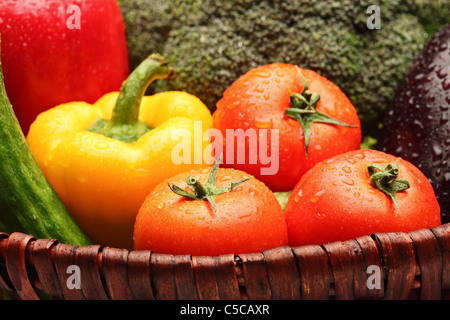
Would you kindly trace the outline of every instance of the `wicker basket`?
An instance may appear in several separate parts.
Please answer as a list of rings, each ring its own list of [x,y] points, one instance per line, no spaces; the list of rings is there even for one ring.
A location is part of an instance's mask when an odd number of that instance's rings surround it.
[[[11,292],[11,296],[23,299],[39,299],[41,290],[57,299],[75,300],[84,299],[108,299],[207,300],[332,299],[450,299],[450,223],[435,228],[419,230],[407,233],[377,233],[348,241],[331,243],[321,246],[316,245],[274,248],[263,252],[234,255],[200,256],[159,254],[148,251],[132,251],[95,245],[78,247],[73,245],[59,243],[52,239],[36,239],[29,235],[18,233],[8,234],[0,233],[0,288]],[[67,286],[69,278],[75,274],[67,271],[70,265],[79,266],[79,287]],[[376,274],[368,271],[369,265],[379,270],[380,278],[378,285],[369,286],[370,278]]]

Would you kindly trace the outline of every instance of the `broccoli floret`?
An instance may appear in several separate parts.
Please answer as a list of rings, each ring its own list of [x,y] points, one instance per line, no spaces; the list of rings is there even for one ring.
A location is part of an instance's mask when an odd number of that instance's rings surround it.
[[[133,1],[125,0],[120,3],[123,16],[126,25],[127,39],[130,63],[132,69],[136,68],[150,53],[162,53],[170,30],[172,29],[173,21],[173,13],[165,14],[165,12],[171,12],[172,8],[169,1],[165,0],[131,0]]]
[[[209,26],[185,26],[173,31],[164,52],[169,62],[176,70],[176,76],[172,80],[155,82],[155,91],[182,90],[197,95],[207,106],[215,106],[218,98],[222,95],[224,88],[228,87],[236,78],[236,74],[241,74],[265,62],[252,46],[250,40],[239,36],[233,33],[228,26],[224,25],[220,20],[216,24]],[[193,42],[196,47],[196,54],[185,54],[191,52]]]
[[[300,0],[283,1],[263,0],[236,0],[224,1],[202,0],[185,1],[179,0],[126,0],[122,6],[127,27],[132,68],[150,53],[157,51],[166,56],[178,73],[171,81],[162,81],[155,84],[155,91],[176,90],[188,91],[203,100],[213,112],[223,92],[231,83],[248,70],[259,65],[275,62],[284,62],[315,70],[341,87],[356,107],[360,116],[364,135],[376,136],[385,110],[393,98],[398,84],[415,56],[427,40],[430,21],[442,21],[437,18],[431,19],[424,11],[425,6],[430,14],[442,16],[443,21],[449,19],[444,10],[432,10],[428,0],[389,0],[379,1],[381,29],[368,30],[367,21],[371,13],[366,9],[374,3],[369,0],[324,0],[320,1]],[[450,0],[438,0],[444,8],[449,8]]]

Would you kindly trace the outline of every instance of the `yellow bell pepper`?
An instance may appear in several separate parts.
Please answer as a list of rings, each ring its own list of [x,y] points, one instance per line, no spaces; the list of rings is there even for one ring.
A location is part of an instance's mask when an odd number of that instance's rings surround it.
[[[192,159],[200,146],[204,150],[210,142],[202,137],[207,129],[212,128],[212,116],[207,107],[196,97],[185,92],[176,91],[159,93],[151,96],[144,96],[147,87],[153,80],[173,77],[174,72],[160,55],[151,55],[134,71],[124,83],[120,91],[107,94],[93,104],[82,102],[74,102],[63,104],[40,114],[30,128],[27,138],[29,145],[43,172],[73,217],[92,240],[101,245],[132,249],[132,239],[135,217],[142,203],[153,187],[165,179],[188,170],[205,165],[205,160],[176,164],[172,150],[180,144],[180,136],[186,139],[186,133],[190,133],[190,151]],[[198,122],[194,121],[201,121],[201,135],[194,133],[194,128],[198,128]]]

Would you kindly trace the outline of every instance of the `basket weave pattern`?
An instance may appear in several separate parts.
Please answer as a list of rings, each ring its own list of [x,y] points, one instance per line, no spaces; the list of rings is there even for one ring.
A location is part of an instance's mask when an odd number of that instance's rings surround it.
[[[234,255],[207,256],[173,255],[153,253],[149,251],[133,251],[96,245],[79,247],[60,243],[52,239],[36,239],[30,235],[19,233],[8,234],[0,233],[0,289],[9,291],[21,299],[39,299],[36,290],[42,290],[57,299],[75,300],[84,299],[106,299],[209,300],[328,299],[450,299],[450,223],[438,227],[405,233],[377,233],[351,240],[320,245],[274,248],[263,252]],[[80,289],[70,289],[66,283],[71,274],[66,271],[71,264],[80,268]],[[367,271],[369,266],[378,266],[382,274],[381,285],[377,288],[369,288],[367,282],[370,275]]]

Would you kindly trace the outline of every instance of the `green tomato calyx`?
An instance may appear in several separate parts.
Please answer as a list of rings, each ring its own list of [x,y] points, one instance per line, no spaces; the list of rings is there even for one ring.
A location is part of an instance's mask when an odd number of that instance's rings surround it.
[[[168,184],[169,188],[175,193],[186,198],[194,200],[207,200],[212,206],[215,212],[217,209],[214,197],[220,194],[226,193],[231,191],[237,186],[250,179],[251,177],[246,178],[235,182],[232,182],[230,187],[226,188],[216,188],[216,177],[220,162],[221,164],[222,154],[215,163],[208,177],[206,184],[204,185],[197,179],[191,176],[186,179],[186,183],[192,192],[189,192],[175,185]]]
[[[312,123],[318,122],[354,128],[359,127],[347,124],[332,118],[322,113],[317,110],[317,105],[320,99],[320,94],[311,92],[308,88],[308,85],[299,68],[297,68],[303,84],[303,91],[301,94],[293,93],[290,98],[290,103],[291,107],[285,110],[286,114],[299,122],[302,128],[305,142],[306,153],[306,157],[308,157],[308,152],[310,141],[310,131]]]
[[[399,172],[399,168],[398,164],[394,163],[390,163],[383,169],[380,165],[376,164],[372,164],[368,167],[368,171],[370,176],[370,180],[375,187],[390,197],[394,203],[397,213],[399,212],[398,202],[396,194],[398,192],[400,192],[410,188],[409,181],[401,179],[397,179]]]

